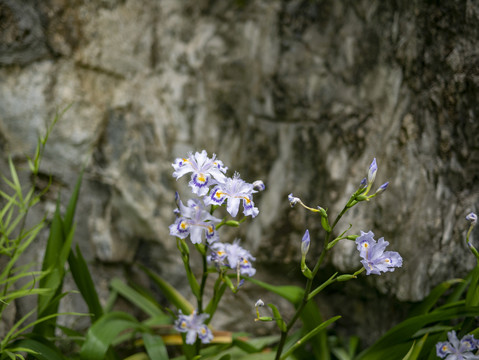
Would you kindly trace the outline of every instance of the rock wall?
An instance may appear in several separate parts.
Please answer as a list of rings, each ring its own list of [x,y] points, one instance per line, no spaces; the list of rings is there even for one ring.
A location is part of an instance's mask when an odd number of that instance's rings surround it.
[[[42,166],[43,175],[53,175],[55,188],[68,195],[83,164],[87,164],[77,218],[79,224],[76,239],[98,276],[99,291],[106,295],[108,279],[114,274],[121,275],[135,260],[148,264],[181,287],[186,287],[174,240],[168,233],[168,225],[173,222],[174,192],[179,189],[187,196],[186,181],[174,182],[170,162],[189,151],[207,149],[249,181],[262,179],[268,189],[257,198],[260,215],[240,230],[243,242],[257,256],[258,277],[275,283],[302,282],[299,270],[299,242],[306,226],[312,232],[314,253],[322,240],[318,218],[298,208],[290,209],[286,196],[291,192],[313,206],[322,205],[332,216],[340,210],[365,175],[373,156],[379,161],[378,183],[390,181],[389,189],[377,199],[353,209],[344,220],[341,230],[354,223],[353,231],[371,230],[379,237],[383,235],[404,258],[404,267],[392,273],[335,288],[320,301],[326,314],[342,313],[347,308],[351,322],[342,325],[352,331],[357,325],[377,335],[404,315],[400,311],[387,323],[367,308],[379,300],[384,311],[389,311],[399,303],[422,300],[431,287],[448,278],[465,274],[475,264],[464,243],[466,213],[479,210],[479,122],[475,120],[479,110],[479,6],[471,0],[390,2],[375,1],[247,0],[105,0],[93,2],[77,0],[0,0],[0,138],[3,162],[10,153],[19,164],[34,150],[37,136],[58,111],[70,106],[52,132]],[[238,319],[238,308],[250,314],[259,289],[252,288],[236,295],[237,308],[224,307],[216,326],[227,327]],[[360,260],[351,242],[336,247],[327,265],[346,272],[357,268]],[[38,213],[51,208],[55,198],[46,199]],[[349,299],[360,291],[367,294],[355,301]]]

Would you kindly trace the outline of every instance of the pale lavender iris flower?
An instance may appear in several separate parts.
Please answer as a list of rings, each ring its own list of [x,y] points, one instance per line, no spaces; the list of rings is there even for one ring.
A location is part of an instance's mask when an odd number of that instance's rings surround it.
[[[251,253],[239,245],[239,241],[237,238],[233,244],[217,242],[211,245],[211,254],[206,258],[210,263],[214,262],[219,266],[226,266],[237,271],[242,275],[252,276],[257,272],[252,266],[252,261],[256,260],[251,254]]]
[[[458,339],[455,331],[450,331],[452,332],[448,332],[448,341],[436,343],[436,352],[437,356],[446,360],[479,360],[479,356],[472,353],[479,347],[479,340],[475,339],[473,335],[466,335],[460,340]]]
[[[186,207],[178,198],[178,206],[179,212],[175,223],[169,226],[170,231],[170,235],[176,236],[183,239],[189,235],[192,243],[197,244],[202,242],[204,237],[209,244],[218,241],[219,237],[215,227],[217,223],[221,222],[221,219],[215,217],[208,212],[200,199],[189,199]]]
[[[226,178],[226,182],[222,183],[218,182],[209,195],[204,198],[206,205],[221,205],[227,200],[227,210],[229,214],[235,218],[238,213],[240,204],[243,203],[243,212],[245,216],[251,215],[253,218],[258,215],[259,211],[257,207],[254,206],[253,198],[253,194],[257,192],[254,188],[252,184],[248,183],[241,179],[239,174],[235,172],[233,178]]]
[[[189,153],[187,158],[177,158],[172,165],[174,169],[173,175],[177,180],[185,174],[192,173],[189,185],[191,188],[193,193],[199,196],[203,196],[207,194],[210,186],[214,183],[213,178],[220,182],[224,182],[226,178],[225,174],[228,168],[223,165],[222,161],[216,159],[216,155],[213,154],[212,158],[208,158],[207,153],[204,149],[201,153],[197,152],[195,154]]]
[[[195,310],[189,315],[183,315],[180,309],[179,313],[178,318],[175,322],[175,329],[180,332],[186,332],[186,344],[192,345],[196,342],[197,336],[201,341],[203,343],[209,343],[213,339],[213,335],[210,329],[204,324],[205,320],[209,318],[209,314],[201,314],[197,315]]]
[[[402,267],[402,258],[397,252],[391,251],[384,251],[389,244],[384,238],[380,238],[377,243],[374,238],[374,234],[370,231],[366,233],[361,231],[361,235],[355,240],[358,249],[360,253],[360,257],[362,258],[361,262],[366,270],[366,275],[374,274],[379,275],[383,272],[394,271],[396,267]]]

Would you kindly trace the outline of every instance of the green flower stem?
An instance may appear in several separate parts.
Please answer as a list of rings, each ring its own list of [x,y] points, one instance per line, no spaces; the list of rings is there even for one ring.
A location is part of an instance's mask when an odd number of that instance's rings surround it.
[[[474,224],[471,224],[466,235],[466,241],[471,251],[475,256],[477,261],[477,265],[479,266],[479,253],[475,247],[472,244],[469,239],[471,233],[474,227]]]
[[[204,291],[208,275],[206,254],[202,254],[203,273],[202,276],[200,285],[200,289],[199,296],[197,300],[198,306],[198,314],[204,313],[203,312],[203,299]]]
[[[311,279],[308,278],[306,283],[304,295],[302,300],[291,320],[287,323],[286,330],[281,332],[281,337],[278,345],[278,349],[276,353],[275,360],[279,360],[280,358],[289,332],[296,322],[307,303],[316,295],[326,287],[336,281],[337,272],[317,288],[311,292],[313,281],[316,276],[325,257],[327,252],[330,248],[328,246],[330,242],[330,238],[333,231],[339,221],[346,212],[352,207],[358,203],[355,199],[357,194],[355,192],[351,197],[347,204],[337,216],[335,220],[331,226],[329,231],[326,230],[326,236],[320,256],[313,270]],[[320,211],[309,207],[308,207],[301,203],[301,205],[311,211],[316,212]]]
[[[314,290],[310,292],[308,296],[307,301],[309,301],[320,292],[329,285],[337,281],[337,275],[338,273],[336,272],[327,280],[319,286]]]
[[[216,281],[215,282],[213,289],[213,295],[210,301],[205,310],[210,316],[209,318],[205,320],[205,324],[208,325],[211,321],[216,311],[217,306],[221,299],[223,295],[226,288],[226,284],[223,281],[223,275],[220,273]]]

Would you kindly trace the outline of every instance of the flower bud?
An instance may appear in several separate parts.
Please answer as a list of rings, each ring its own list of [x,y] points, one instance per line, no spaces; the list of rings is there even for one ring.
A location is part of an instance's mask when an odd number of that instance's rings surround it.
[[[367,181],[368,185],[372,184],[374,181],[376,177],[376,174],[378,169],[376,161],[376,158],[374,158],[369,168],[368,175],[368,179]]]
[[[362,189],[366,188],[367,184],[367,179],[365,178],[363,178],[359,185],[358,189]]]
[[[296,196],[295,198],[291,192],[288,196],[288,199],[290,203],[291,207],[293,207],[299,202],[300,202],[302,201],[298,198]]]
[[[473,212],[469,213],[466,217],[466,220],[470,222],[471,222],[471,226],[475,226],[477,222],[477,215]]]
[[[389,184],[389,182],[387,182],[383,184],[377,189],[376,194],[377,195],[378,195],[385,191],[387,188]]]
[[[303,235],[301,247],[301,252],[303,257],[305,257],[310,247],[310,239],[309,230],[306,230],[305,234]]]
[[[317,207],[321,216],[326,218],[328,217],[327,213],[325,209],[319,206]]]
[[[252,183],[254,189],[258,191],[262,191],[265,190],[265,186],[262,180],[257,180],[253,182],[253,185]]]
[[[346,275],[341,275],[337,277],[337,281],[340,282],[346,281],[357,278],[357,276],[348,274],[344,274]]]

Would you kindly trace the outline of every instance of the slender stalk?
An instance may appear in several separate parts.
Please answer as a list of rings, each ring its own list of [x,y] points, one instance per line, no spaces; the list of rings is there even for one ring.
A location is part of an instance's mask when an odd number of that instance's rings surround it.
[[[315,278],[325,257],[328,250],[328,245],[330,241],[331,235],[338,222],[350,207],[354,206],[354,194],[346,205],[336,217],[331,227],[330,231],[326,231],[326,235],[322,250],[318,259],[312,271],[312,278],[307,280],[304,293],[303,298],[295,313],[291,319],[287,324],[286,331],[282,331],[275,358],[275,360],[280,360],[288,334],[300,316],[304,308],[311,299],[330,284],[336,281],[336,277],[337,273],[330,278],[312,292],[311,290],[314,278]],[[317,211],[302,204],[304,207]]]
[[[208,275],[207,268],[207,263],[206,254],[202,254],[202,259],[203,271],[200,286],[200,291],[198,301],[198,314],[201,314],[203,311],[203,299],[204,291]]]

